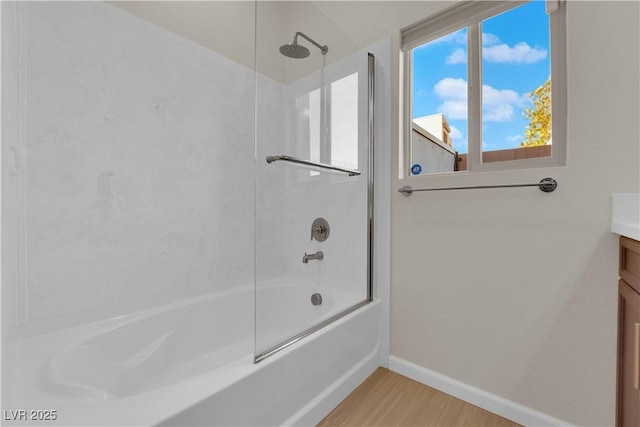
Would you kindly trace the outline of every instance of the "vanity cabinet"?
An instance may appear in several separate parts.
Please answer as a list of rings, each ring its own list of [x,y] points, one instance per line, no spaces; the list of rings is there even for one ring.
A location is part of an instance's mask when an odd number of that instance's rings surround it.
[[[640,426],[640,242],[621,236],[620,241],[619,279],[618,334],[617,389],[617,399],[616,426],[623,427]]]

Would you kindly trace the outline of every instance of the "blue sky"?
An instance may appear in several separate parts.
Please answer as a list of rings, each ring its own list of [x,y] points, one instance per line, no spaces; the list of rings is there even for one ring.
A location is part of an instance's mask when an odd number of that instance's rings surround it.
[[[550,71],[550,58],[548,16],[544,11],[544,1],[533,1],[482,22],[483,46],[483,149],[487,151],[518,147],[523,138],[528,120],[522,116],[525,108],[532,105],[527,94],[546,81]],[[467,30],[463,29],[413,50],[413,118],[440,112],[444,113],[452,129],[451,135],[455,149],[462,153],[467,153]]]

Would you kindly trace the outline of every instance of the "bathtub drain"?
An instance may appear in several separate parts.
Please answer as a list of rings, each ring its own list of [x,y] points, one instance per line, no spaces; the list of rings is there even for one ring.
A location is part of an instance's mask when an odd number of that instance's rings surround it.
[[[311,297],[311,301],[312,305],[316,306],[322,304],[322,297],[320,293],[314,293]]]

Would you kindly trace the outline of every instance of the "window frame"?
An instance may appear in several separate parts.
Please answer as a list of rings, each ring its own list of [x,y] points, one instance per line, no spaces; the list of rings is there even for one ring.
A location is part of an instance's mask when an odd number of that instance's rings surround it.
[[[531,0],[519,1],[500,0],[502,1],[467,1],[457,4],[401,30],[401,48],[404,79],[403,86],[403,141],[400,159],[400,178],[416,177],[410,173],[412,145],[411,130],[413,101],[412,96],[413,72],[412,49],[467,27],[468,54],[468,141],[467,170],[427,174],[418,176],[458,175],[468,173],[562,166],[566,166],[567,154],[567,108],[566,29],[566,0],[546,0],[546,7],[549,15],[551,76],[552,92],[552,133],[553,145],[551,157],[536,158],[482,163],[482,91],[475,88],[482,88],[482,55],[481,24],[485,20],[529,2]]]

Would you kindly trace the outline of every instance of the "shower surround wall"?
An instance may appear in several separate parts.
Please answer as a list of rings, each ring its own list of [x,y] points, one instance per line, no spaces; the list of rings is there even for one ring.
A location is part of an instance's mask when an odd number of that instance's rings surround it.
[[[19,23],[26,45],[26,68],[20,71],[26,80],[26,135],[23,142],[28,150],[25,197],[26,234],[15,237],[26,240],[27,290],[20,302],[28,325],[43,325],[41,330],[61,328],[189,297],[250,284],[254,281],[254,152],[255,72],[202,47],[101,2],[29,2],[23,5],[25,21]],[[279,103],[281,88],[269,79],[260,78],[263,105]],[[247,309],[238,315],[253,316],[252,301],[247,301]],[[266,136],[269,125],[260,128]]]
[[[26,144],[28,155],[25,213],[27,233],[13,237],[26,240],[27,280],[20,306],[27,335],[36,335],[200,295],[218,292],[282,276],[304,277],[322,285],[337,283],[359,302],[366,297],[366,186],[367,152],[366,109],[359,105],[358,147],[359,178],[326,173],[309,178],[309,172],[283,163],[266,164],[265,157],[270,154],[308,155],[308,141],[296,139],[290,131],[295,112],[291,108],[295,95],[325,83],[358,71],[358,103],[366,100],[366,51],[361,51],[326,67],[325,77],[319,71],[287,85],[266,77],[179,36],[102,2],[29,2],[22,5],[27,56],[24,76],[26,83]],[[331,224],[331,238],[322,243],[310,240],[311,221],[323,215]],[[324,250],[325,260],[302,264],[303,253]],[[249,299],[239,316],[253,316],[254,302]]]

